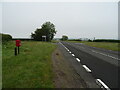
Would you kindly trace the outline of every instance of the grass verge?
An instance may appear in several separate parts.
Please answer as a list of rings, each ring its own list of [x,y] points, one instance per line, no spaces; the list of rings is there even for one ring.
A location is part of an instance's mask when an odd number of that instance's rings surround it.
[[[102,48],[104,49],[116,51],[120,51],[119,44],[120,43],[116,43],[106,42],[94,42],[80,41],[69,41],[67,42],[80,43],[85,43],[83,44],[88,45],[93,47]]]
[[[15,42],[11,41],[11,42],[5,44],[2,48],[2,84],[3,88],[52,88],[54,87],[53,82],[53,77],[52,66],[51,55],[54,50],[56,47],[56,45],[51,43],[44,42],[30,41],[22,41],[22,46],[20,48],[20,54],[16,56],[14,56],[14,54]]]
[[[0,39],[0,89],[2,89],[2,43]],[[0,38],[1,38],[1,37],[0,36]]]

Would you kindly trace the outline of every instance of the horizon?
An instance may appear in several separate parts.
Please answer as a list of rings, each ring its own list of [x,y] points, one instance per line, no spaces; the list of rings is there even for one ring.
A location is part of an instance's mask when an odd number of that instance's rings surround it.
[[[22,2],[17,3],[15,2],[7,3],[9,2],[5,2],[1,4],[0,5],[0,6],[2,9],[3,14],[2,19],[2,26],[3,28],[2,33],[4,33],[9,34],[13,36],[13,38],[30,38],[30,33],[35,31],[37,27],[38,28],[42,26],[41,25],[47,21],[49,21],[55,25],[56,27],[57,33],[54,38],[60,38],[63,36],[61,35],[66,35],[70,38],[76,38],[74,39],[81,38],[90,38],[90,39],[95,37],[98,39],[103,39],[101,38],[108,39],[118,39],[118,10],[117,12],[118,6],[116,2],[81,2],[75,3],[77,2],[72,3],[66,2],[60,3],[50,2],[52,3],[46,2],[46,3],[41,2],[37,3],[35,2],[31,3],[27,2]]]

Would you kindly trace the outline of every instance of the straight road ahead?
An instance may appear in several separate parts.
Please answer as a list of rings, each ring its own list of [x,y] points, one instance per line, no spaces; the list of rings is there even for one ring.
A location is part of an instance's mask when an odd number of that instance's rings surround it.
[[[95,79],[99,79],[103,81],[107,87],[108,86],[110,88],[118,88],[119,84],[118,86],[118,76],[119,68],[118,70],[119,64],[118,64],[120,60],[118,57],[118,52],[110,51],[111,50],[106,50],[98,48],[88,46],[81,43],[75,43],[65,42],[61,42],[61,44],[63,44],[74,57],[78,58],[79,61],[80,59],[80,63],[83,63],[81,64],[87,66],[88,69],[91,73]]]

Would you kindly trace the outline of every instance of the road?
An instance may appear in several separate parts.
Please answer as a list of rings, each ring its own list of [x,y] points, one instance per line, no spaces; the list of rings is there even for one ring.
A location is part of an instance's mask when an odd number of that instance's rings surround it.
[[[118,62],[119,64],[120,59],[118,57],[118,52],[110,51],[111,50],[106,50],[98,48],[88,46],[81,43],[76,43],[64,42],[60,42],[61,45],[67,50],[68,50],[68,54],[69,53],[74,57],[77,59],[78,63],[80,63],[84,66],[82,67],[85,68],[88,72],[92,74],[92,75],[96,80],[99,79],[104,83],[106,87],[113,88],[118,88],[119,84],[118,86],[118,73],[120,70],[118,69],[119,65]],[[79,71],[79,66],[78,69]]]

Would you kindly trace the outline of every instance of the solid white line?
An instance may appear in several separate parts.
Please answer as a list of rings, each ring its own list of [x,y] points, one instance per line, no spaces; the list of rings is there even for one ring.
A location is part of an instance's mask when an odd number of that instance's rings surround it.
[[[91,51],[105,56],[106,56],[110,57],[114,59],[120,60],[120,59],[109,55],[103,53],[97,52],[93,50]]]
[[[75,56],[73,53],[72,56]]]
[[[85,65],[83,65],[83,66],[87,72],[91,72],[91,70]]]
[[[79,62],[80,62],[80,59],[78,58],[75,59]]]
[[[110,90],[110,88],[103,82],[99,79],[96,79],[96,83],[100,86],[102,87],[100,88],[107,88],[105,89]]]

